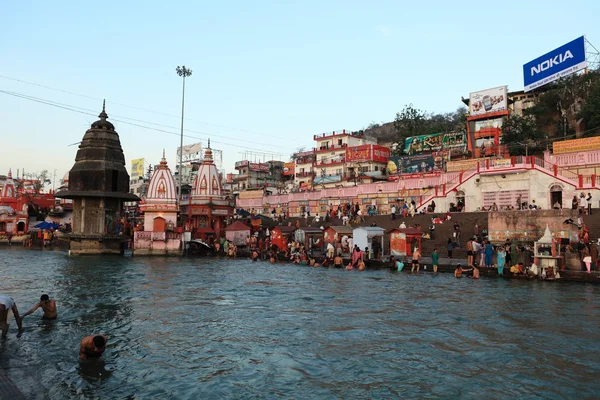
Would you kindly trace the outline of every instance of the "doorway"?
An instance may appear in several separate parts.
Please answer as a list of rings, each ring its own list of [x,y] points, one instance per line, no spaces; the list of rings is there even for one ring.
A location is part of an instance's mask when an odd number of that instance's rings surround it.
[[[559,185],[553,185],[550,189],[550,206],[554,209],[563,208],[563,196],[562,187]],[[554,207],[557,203],[561,206],[559,207]]]

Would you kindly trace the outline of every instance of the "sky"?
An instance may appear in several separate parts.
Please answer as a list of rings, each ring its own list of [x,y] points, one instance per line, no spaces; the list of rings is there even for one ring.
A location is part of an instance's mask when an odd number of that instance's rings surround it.
[[[182,1],[175,3],[160,1],[45,2],[24,0],[0,3],[0,174],[24,169],[26,173],[47,170],[56,182],[73,166],[78,143],[102,109],[102,100],[106,98],[106,111],[119,134],[128,170],[132,159],[144,158],[148,164],[158,164],[164,148],[169,165],[175,166],[180,137],[182,81],[174,69],[180,64],[192,69],[193,75],[186,80],[184,144],[210,141],[213,148],[222,150],[224,170],[233,173],[235,160],[287,159],[297,148],[314,146],[313,135],[342,129],[359,130],[374,122],[389,122],[408,103],[428,112],[451,112],[462,106],[461,99],[471,92],[508,84],[509,91],[523,90],[522,64],[582,35],[600,49],[600,1],[583,1],[553,5],[546,1],[467,2],[427,1],[416,2],[384,1]]]

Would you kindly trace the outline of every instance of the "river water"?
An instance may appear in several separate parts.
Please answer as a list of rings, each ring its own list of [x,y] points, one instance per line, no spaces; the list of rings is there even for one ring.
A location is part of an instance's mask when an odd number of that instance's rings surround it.
[[[22,314],[46,292],[58,302],[59,320],[49,323],[40,320],[41,311],[24,319],[25,333],[18,339],[14,322],[7,340],[0,341],[0,366],[29,399],[119,398],[124,399],[295,398],[548,398],[600,397],[599,320],[599,286],[578,284],[482,278],[478,281],[429,272],[416,275],[379,270],[353,271],[250,262],[246,260],[108,257],[68,257],[64,252],[0,250],[0,293],[13,296]],[[84,336],[101,332],[108,335],[108,347],[103,362],[78,363],[78,343]]]

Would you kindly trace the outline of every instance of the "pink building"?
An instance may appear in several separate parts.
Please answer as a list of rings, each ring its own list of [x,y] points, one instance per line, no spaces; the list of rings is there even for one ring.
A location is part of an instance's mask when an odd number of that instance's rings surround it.
[[[159,165],[155,170],[150,180],[146,197],[139,206],[144,215],[144,224],[143,231],[136,231],[134,237],[134,244],[133,251],[134,255],[181,255],[182,233],[176,232],[178,208],[177,203],[177,190],[173,176],[167,164],[163,150],[163,157]]]

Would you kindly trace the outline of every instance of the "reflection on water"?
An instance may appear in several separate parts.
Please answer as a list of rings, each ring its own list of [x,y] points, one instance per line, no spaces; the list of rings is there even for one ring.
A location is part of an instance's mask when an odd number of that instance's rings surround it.
[[[600,367],[596,354],[599,348],[598,286],[495,279],[457,280],[450,274],[412,274],[383,271],[362,272],[238,261],[167,258],[69,257],[62,253],[3,250],[0,264],[3,294],[13,295],[22,311],[34,304],[45,291],[58,301],[59,320],[43,321],[39,312],[25,319],[25,334],[17,340],[14,325],[8,340],[0,342],[0,365],[30,399],[63,398],[331,398],[458,397],[503,398],[526,397],[559,398],[598,397],[600,386],[594,378]],[[78,361],[79,340],[95,332],[108,335],[108,349],[103,360]]]

